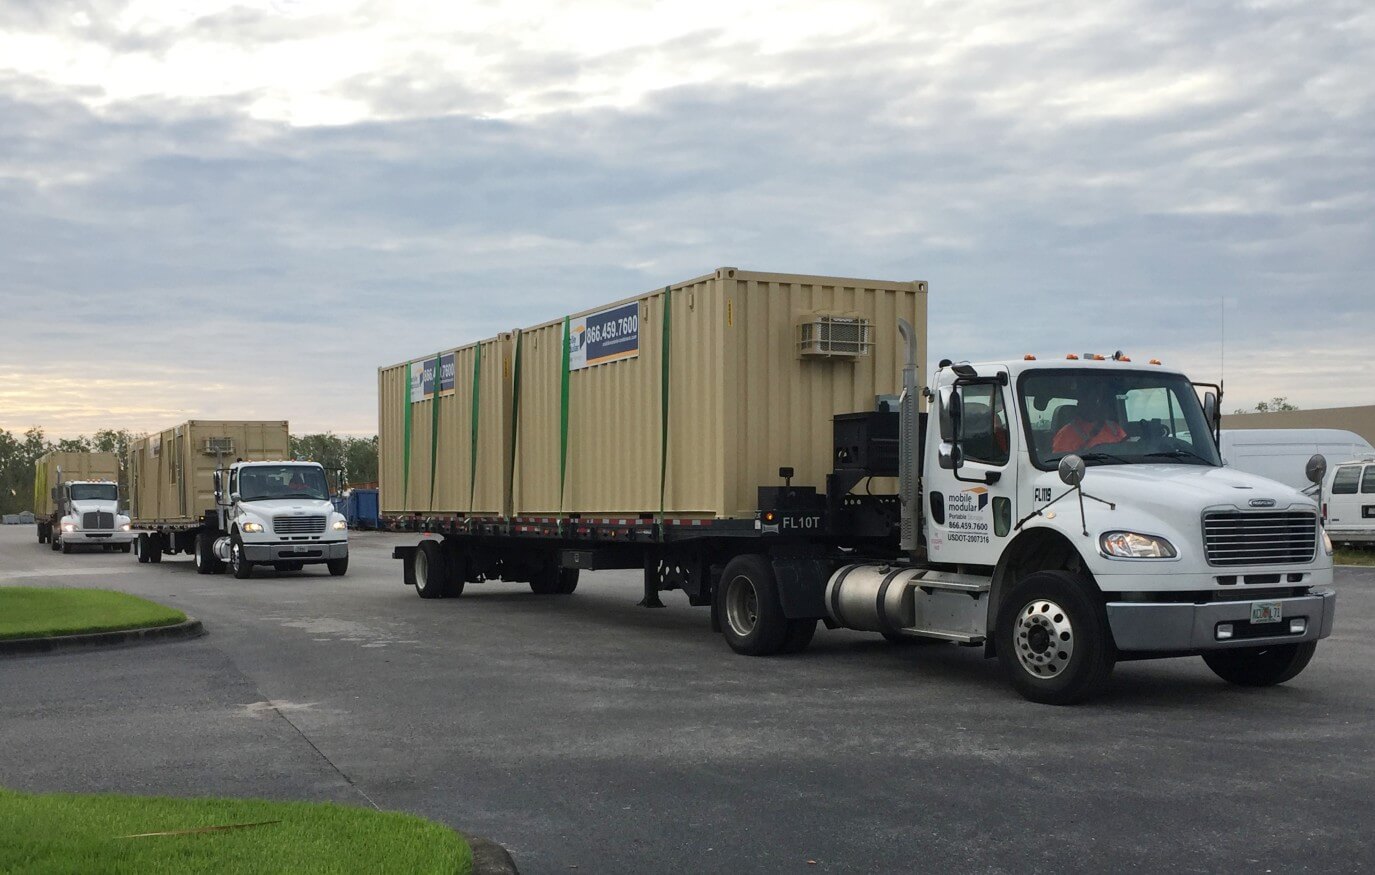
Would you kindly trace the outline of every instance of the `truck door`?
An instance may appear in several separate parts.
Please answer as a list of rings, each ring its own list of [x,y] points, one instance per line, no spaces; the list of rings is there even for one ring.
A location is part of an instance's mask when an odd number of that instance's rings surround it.
[[[1009,388],[999,379],[982,379],[963,381],[953,387],[961,410],[957,435],[941,434],[942,428],[949,428],[945,392],[938,393],[939,415],[931,417],[927,447],[939,447],[935,464],[928,462],[925,468],[925,506],[928,555],[932,561],[993,566],[1011,534],[1017,486],[1015,458],[1021,450],[1016,421],[1010,410]],[[954,382],[953,376],[942,381],[947,387]],[[954,460],[958,466],[947,467]]]

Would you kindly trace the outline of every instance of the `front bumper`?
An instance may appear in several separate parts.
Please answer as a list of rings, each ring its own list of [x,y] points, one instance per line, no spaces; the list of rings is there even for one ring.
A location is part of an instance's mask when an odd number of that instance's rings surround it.
[[[243,543],[244,557],[252,563],[298,562],[312,564],[348,558],[348,541],[331,542],[287,542]]]
[[[132,532],[117,530],[88,530],[83,529],[72,531],[57,531],[58,539],[74,544],[124,544],[131,543],[136,535]]]
[[[1308,595],[1277,599],[1258,599],[1281,602],[1282,621],[1271,624],[1250,624],[1252,600],[1198,603],[1109,602],[1106,606],[1108,619],[1117,649],[1121,651],[1186,652],[1314,641],[1331,635],[1335,611],[1336,592],[1326,589],[1312,590]],[[1218,640],[1216,630],[1224,622],[1243,632],[1228,640]],[[1306,619],[1304,632],[1290,635],[1290,619]],[[1274,634],[1264,634],[1270,631],[1262,626],[1273,626]]]

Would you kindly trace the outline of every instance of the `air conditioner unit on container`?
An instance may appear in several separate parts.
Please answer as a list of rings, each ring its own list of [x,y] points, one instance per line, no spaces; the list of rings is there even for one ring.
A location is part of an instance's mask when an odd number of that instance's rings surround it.
[[[869,354],[872,346],[872,327],[869,320],[853,315],[825,313],[808,313],[796,320],[797,343],[799,356],[807,358],[831,358],[854,359]]]
[[[205,439],[202,448],[203,453],[209,455],[232,455],[234,452],[234,446],[233,439],[229,437],[211,437]]]

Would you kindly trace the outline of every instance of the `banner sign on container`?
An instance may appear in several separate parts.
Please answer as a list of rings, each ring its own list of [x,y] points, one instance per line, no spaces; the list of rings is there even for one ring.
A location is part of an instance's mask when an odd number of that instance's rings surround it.
[[[413,403],[425,400],[440,392],[450,391],[455,388],[456,372],[455,353],[447,353],[436,358],[410,363],[410,401]]]
[[[639,339],[639,302],[632,302],[621,306],[582,317],[575,317],[570,320],[570,370],[582,369],[590,366],[638,357]]]

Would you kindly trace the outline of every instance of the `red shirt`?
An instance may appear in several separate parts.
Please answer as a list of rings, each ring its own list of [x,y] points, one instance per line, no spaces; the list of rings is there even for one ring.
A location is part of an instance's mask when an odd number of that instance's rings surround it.
[[[1127,439],[1127,433],[1114,421],[1108,421],[1096,424],[1087,420],[1077,419],[1065,425],[1053,438],[1052,451],[1058,453],[1078,452],[1102,444],[1116,443]]]

